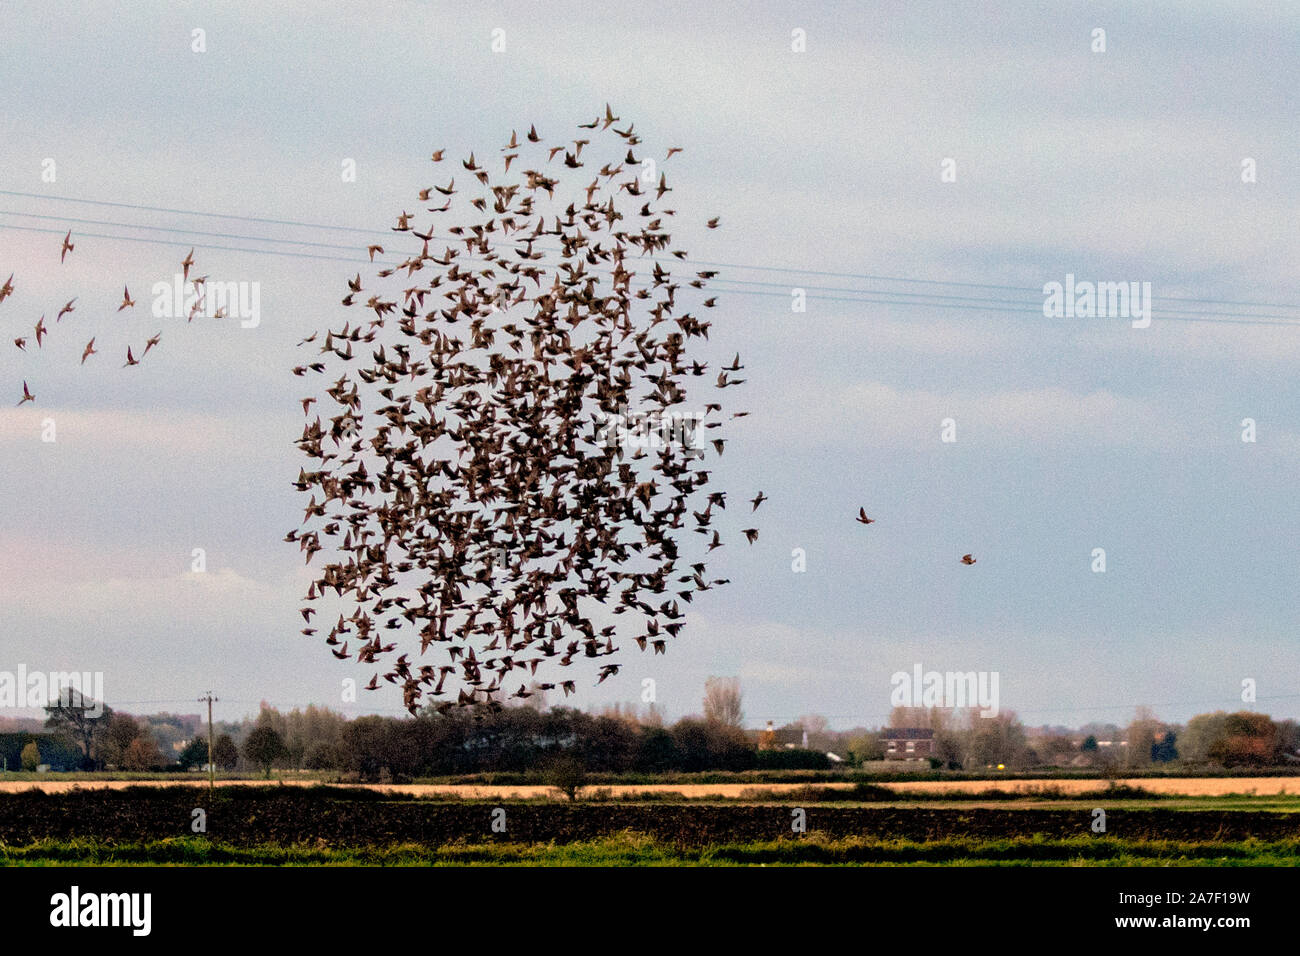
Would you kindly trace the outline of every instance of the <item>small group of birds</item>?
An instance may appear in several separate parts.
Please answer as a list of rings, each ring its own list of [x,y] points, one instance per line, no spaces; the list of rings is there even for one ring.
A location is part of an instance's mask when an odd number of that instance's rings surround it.
[[[703,448],[694,441],[668,441],[652,448],[610,438],[605,425],[616,415],[664,422],[710,385],[701,423],[716,454],[724,453],[726,416],[716,393],[743,384],[739,354],[710,381],[702,350],[712,325],[699,312],[717,306],[703,291],[714,270],[674,274],[687,251],[674,247],[667,226],[678,211],[657,205],[672,191],[663,172],[654,185],[642,181],[641,137],[607,106],[573,138],[548,146],[535,125],[506,139],[496,162],[471,153],[453,174],[417,190],[428,216],[403,209],[391,227],[394,240],[364,248],[375,276],[348,278],[342,305],[363,310],[363,317],[310,334],[299,345],[318,351],[291,371],[324,376],[323,393],[301,399],[307,419],[298,446],[308,459],[294,485],[305,497],[303,524],[285,536],[311,561],[322,552],[326,559],[307,588],[303,634],[323,637],[333,656],[372,665],[389,658],[383,679],[402,688],[404,705],[414,714],[427,698],[440,712],[459,706],[495,706],[559,686],[567,697],[577,683],[549,678],[547,669],[589,662],[599,684],[619,673],[619,641],[629,637],[642,650],[662,655],[686,625],[682,604],[728,581],[708,573],[707,555],[724,545],[718,519],[726,513],[726,491],[712,490]],[[443,662],[418,659],[441,648]],[[752,514],[767,497],[761,492],[750,501]],[[316,615],[335,623],[318,631]],[[740,531],[752,545],[757,527]]]
[[[34,340],[37,349],[43,349],[46,339],[52,333],[42,314],[31,333],[13,338],[13,345],[20,351],[27,352],[29,342]],[[160,330],[146,340],[143,352],[137,358],[133,346],[128,344],[126,348],[126,361],[122,368],[138,366],[151,350],[160,344],[162,334]],[[60,247],[60,264],[65,263],[68,255],[76,249],[69,230],[63,238]],[[81,351],[80,364],[84,365],[89,358],[100,353],[95,347],[97,336],[92,336]],[[118,313],[136,306],[136,300],[132,298],[129,287],[124,285],[121,301],[117,309]],[[55,324],[59,325],[65,317],[76,311],[75,297],[62,306],[56,315]],[[0,288],[0,303],[14,294],[14,277],[12,273]],[[188,282],[190,270],[194,264],[192,248],[182,261],[184,280]],[[19,405],[35,401],[35,396],[25,380]],[[197,299],[190,314],[191,321],[202,307],[202,293]],[[200,290],[206,277],[194,279],[195,288]]]
[[[859,524],[868,525],[874,523],[876,519],[871,518],[866,514],[865,507],[860,507],[856,520]],[[976,559],[970,553],[963,555],[960,559],[960,563],[967,565],[972,565],[976,563]]]

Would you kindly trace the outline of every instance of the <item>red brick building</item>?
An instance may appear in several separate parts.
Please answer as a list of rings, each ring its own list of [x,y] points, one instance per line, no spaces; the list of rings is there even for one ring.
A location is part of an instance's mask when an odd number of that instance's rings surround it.
[[[935,754],[934,731],[928,728],[887,728],[881,731],[881,742],[885,752],[885,760],[927,760]]]

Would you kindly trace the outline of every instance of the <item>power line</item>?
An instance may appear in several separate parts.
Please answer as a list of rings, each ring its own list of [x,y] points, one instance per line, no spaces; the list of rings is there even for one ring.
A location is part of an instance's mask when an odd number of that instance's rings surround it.
[[[40,194],[6,190],[0,190],[0,194],[28,198],[33,198],[131,209],[142,211],[163,212],[173,214],[230,219],[269,224],[294,226],[369,234],[374,234],[376,230],[290,220],[280,220],[240,215],[214,213],[192,210],[186,210],[127,203]]]
[[[141,211],[205,217],[378,236],[392,236],[392,230],[371,229],[295,220],[285,220],[136,204],[8,190],[0,190],[0,195],[131,209]],[[1041,288],[1014,285],[915,278],[852,272],[721,262],[688,258],[683,262],[713,267],[877,281],[1029,292],[1041,295]],[[1161,296],[1162,301],[1188,302],[1263,308],[1300,309],[1300,305],[1292,303],[1275,303],[1174,296]],[[258,241],[293,241],[240,236],[235,238]],[[58,218],[42,214],[12,213],[36,218]]]
[[[804,291],[818,293],[808,297],[818,301],[938,308],[975,312],[997,312],[1039,317],[1043,313],[1040,304],[1025,301],[1022,308],[1008,308],[988,303],[1016,304],[1018,300],[993,299],[873,289],[836,289],[827,287],[805,286]],[[370,259],[359,253],[353,257],[294,252],[276,249],[260,249],[186,241],[182,243],[166,240],[100,233],[79,232],[84,237],[169,246],[188,245],[207,250],[239,252],[323,261],[370,263]],[[1152,316],[1164,320],[1291,327],[1300,326],[1300,317],[1203,311],[1188,312],[1152,309]],[[348,246],[233,234],[214,233],[122,223],[44,216],[0,210],[4,214],[68,222],[94,222],[121,228],[146,230],[268,243],[341,249],[353,248]],[[785,284],[721,278],[714,279],[714,290],[721,293],[789,299],[789,293],[728,286],[786,286]],[[63,230],[0,223],[0,229],[59,235]],[[848,292],[852,295],[824,295],[823,291]],[[934,299],[959,299],[957,303],[930,301]],[[863,297],[883,295],[903,298],[885,299]],[[467,257],[466,262],[487,262],[481,258]],[[380,259],[381,264],[394,264],[392,260]],[[930,281],[897,279],[897,281]]]
[[[252,241],[341,250],[357,252],[357,246],[314,242],[304,240],[251,236],[240,234],[211,232],[182,228],[163,227],[114,221],[55,216],[0,209],[0,215],[9,215],[35,219],[133,229],[144,231],[173,233],[248,241]]]
[[[349,258],[290,252],[271,249],[254,249],[198,243],[186,243],[192,245],[197,249],[242,252],[264,255],[275,255],[285,257],[354,263],[367,261],[363,258]],[[81,236],[114,240],[176,247],[178,243],[168,240],[102,234],[98,233],[80,233]],[[1,229],[61,235],[64,230],[47,229],[19,226],[0,222]]]

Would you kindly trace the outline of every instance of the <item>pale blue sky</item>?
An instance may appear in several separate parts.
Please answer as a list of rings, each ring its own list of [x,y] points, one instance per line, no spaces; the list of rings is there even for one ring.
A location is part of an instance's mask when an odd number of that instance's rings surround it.
[[[895,670],[998,670],[1003,704],[1034,724],[1128,719],[1140,703],[1171,719],[1237,703],[1241,678],[1258,679],[1261,710],[1300,716],[1300,547],[1300,327],[1222,321],[1256,312],[1300,320],[1299,7],[1251,3],[1105,4],[822,4],[807,12],[782,5],[590,4],[312,4],[130,4],[7,4],[0,44],[0,190],[371,229],[379,234],[430,180],[430,150],[494,152],[514,128],[567,134],[610,102],[657,149],[684,146],[670,178],[680,207],[700,212],[678,234],[695,258],[737,265],[1037,288],[1065,277],[1152,282],[1157,315],[1145,331],[1120,320],[1047,320],[1040,315],[838,301],[850,287],[996,296],[998,292],[720,267],[721,278],[776,283],[721,291],[710,348],[745,359],[749,409],[715,475],[739,497],[766,490],[758,545],[723,548],[716,567],[734,583],[697,599],[684,637],[665,658],[628,655],[621,675],[572,699],[585,705],[636,699],[647,676],[672,717],[696,710],[708,674],[740,675],[751,724],[822,712],[838,727],[884,720]],[[337,302],[352,263],[200,248],[201,271],[262,284],[262,326],[256,330],[115,314],[123,281],[139,292],[170,276],[190,245],[258,246],[250,241],[195,237],[199,231],[365,247],[366,235],[88,205],[0,193],[0,225],[165,238],[165,245],[83,237],[60,268],[57,236],[0,227],[0,279],[15,271],[18,290],[0,311],[0,477],[0,669],[103,669],[110,701],[169,701],[125,710],[196,710],[185,702],[212,686],[223,718],[250,712],[258,702],[340,705],[339,679],[368,676],[299,634],[300,554],[280,540],[302,515],[294,490],[303,382],[287,374],[304,334],[348,317]],[[39,352],[18,353],[8,342],[76,294],[80,304]],[[1228,312],[1213,323],[1161,318],[1162,297],[1278,303],[1290,309],[1178,303],[1166,309]],[[122,371],[118,345],[158,330],[165,339],[146,367]],[[181,230],[158,234],[19,214],[134,223]],[[115,351],[79,368],[80,349],[92,333]],[[399,709],[397,692],[362,696],[363,709]],[[809,286],[809,311],[792,315],[786,292]],[[207,549],[207,577],[187,575],[194,547]],[[958,443],[939,443],[942,418],[958,420]],[[1238,440],[1243,417],[1258,421],[1258,443]],[[1108,573],[1090,572],[1092,548],[1107,549]],[[790,52],[791,29],[807,30],[807,53]],[[942,158],[957,160],[957,183],[940,182]],[[807,549],[808,572],[790,572],[794,547]],[[1094,27],[1107,30],[1107,53],[1089,51]],[[209,52],[191,53],[192,28],[204,28]],[[1242,158],[1257,161],[1258,182],[1241,183]],[[54,446],[39,442],[45,417],[60,428]],[[25,378],[40,401],[14,410]],[[861,504],[879,521],[865,530],[851,520]],[[358,162],[357,182],[340,181],[344,157]],[[44,158],[57,160],[57,183],[41,182]],[[506,52],[492,53],[492,29],[506,30]]]

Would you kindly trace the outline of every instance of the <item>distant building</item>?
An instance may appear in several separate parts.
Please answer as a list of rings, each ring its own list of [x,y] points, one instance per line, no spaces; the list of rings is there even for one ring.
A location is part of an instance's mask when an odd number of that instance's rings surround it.
[[[881,731],[880,736],[886,760],[927,760],[935,754],[934,731],[928,728],[887,728]]]
[[[757,750],[808,749],[807,732],[798,726],[788,726],[780,728],[775,728],[772,721],[768,721],[765,729],[758,732]]]

